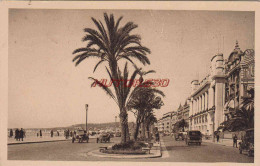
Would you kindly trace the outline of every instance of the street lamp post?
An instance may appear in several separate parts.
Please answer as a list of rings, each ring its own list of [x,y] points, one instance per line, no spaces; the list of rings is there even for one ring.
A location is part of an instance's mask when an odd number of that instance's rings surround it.
[[[117,116],[115,116],[115,133],[116,131],[116,126]]]
[[[87,131],[87,120],[88,108],[88,104],[85,105],[86,111],[86,133]]]

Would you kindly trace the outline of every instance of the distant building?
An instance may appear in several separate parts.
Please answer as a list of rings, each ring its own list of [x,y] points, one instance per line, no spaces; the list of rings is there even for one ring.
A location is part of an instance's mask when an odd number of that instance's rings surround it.
[[[171,112],[170,112],[163,114],[163,117],[156,122],[158,123],[155,123],[155,127],[159,128],[158,129],[158,131],[163,132],[172,132],[174,124],[177,122],[177,112],[173,111]]]

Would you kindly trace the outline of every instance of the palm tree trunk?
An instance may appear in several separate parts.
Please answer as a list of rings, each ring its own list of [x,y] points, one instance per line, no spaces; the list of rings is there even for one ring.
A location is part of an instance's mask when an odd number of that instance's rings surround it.
[[[147,124],[146,127],[147,138],[149,139],[150,137],[150,131],[149,124]]]
[[[124,143],[130,140],[129,130],[128,125],[128,116],[125,108],[124,108],[120,110],[120,114],[119,118],[120,116],[121,130],[121,143]]]
[[[138,119],[140,118],[137,118],[136,122],[136,126],[134,136],[134,140],[136,141],[138,136],[140,125],[140,123]]]
[[[121,132],[121,142],[124,143],[130,140],[130,137],[128,125],[128,115],[125,106],[125,102],[124,102],[122,94],[120,94],[120,90],[117,88],[121,88],[120,87],[115,85],[114,87],[115,89],[118,100],[120,111],[120,116]],[[117,69],[118,68],[117,61],[114,59],[109,62],[110,71],[111,69],[112,79],[112,83],[114,79],[115,80],[119,80]]]
[[[143,121],[142,124],[141,122],[142,128],[141,137],[144,138],[145,138],[145,125]]]

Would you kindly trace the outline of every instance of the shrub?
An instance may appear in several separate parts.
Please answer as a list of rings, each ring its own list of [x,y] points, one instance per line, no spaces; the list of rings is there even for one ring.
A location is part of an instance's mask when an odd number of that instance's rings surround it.
[[[144,143],[140,142],[136,142],[132,140],[129,141],[125,143],[122,143],[116,144],[112,146],[112,150],[139,150],[143,147],[147,147],[146,146]]]

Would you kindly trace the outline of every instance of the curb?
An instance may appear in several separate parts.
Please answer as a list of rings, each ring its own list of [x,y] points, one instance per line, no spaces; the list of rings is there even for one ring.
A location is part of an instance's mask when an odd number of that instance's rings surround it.
[[[54,142],[68,141],[72,141],[70,140],[50,140],[48,141],[40,141],[36,142],[38,141],[30,142],[25,142],[13,143],[9,143],[6,145],[15,145],[24,144],[28,144],[41,143]]]

